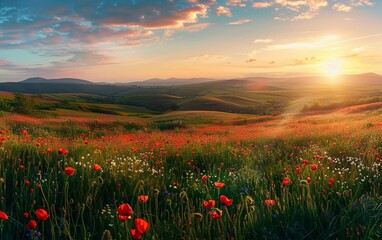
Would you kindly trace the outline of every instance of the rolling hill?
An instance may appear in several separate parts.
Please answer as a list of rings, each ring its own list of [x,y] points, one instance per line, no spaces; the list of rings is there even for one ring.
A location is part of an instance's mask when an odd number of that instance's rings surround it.
[[[377,101],[382,93],[382,76],[375,74],[368,73],[359,75],[346,75],[338,78],[342,83],[338,85],[330,85],[330,79],[319,77],[275,78],[260,77],[214,81],[210,79],[194,79],[194,81],[206,81],[190,84],[192,79],[183,80],[184,85],[165,85],[172,83],[177,79],[160,80],[154,79],[145,82],[140,86],[134,83],[130,85],[98,84],[81,79],[65,78],[57,79],[31,78],[18,82],[0,83],[0,91],[17,93],[38,94],[40,98],[55,100],[66,104],[83,102],[93,104],[113,104],[125,106],[129,109],[146,109],[148,113],[162,113],[180,110],[193,111],[215,111],[263,115],[276,114],[284,111],[287,106],[297,99],[310,99],[312,103],[306,102],[304,110],[336,108],[338,106],[345,106],[349,103],[355,103],[361,98],[360,102],[368,102]],[[142,86],[146,84],[155,84],[159,82],[163,85],[149,86]],[[97,110],[106,112],[104,106]],[[373,97],[373,100],[363,99],[369,97]],[[73,109],[79,108],[76,104]]]
[[[24,80],[18,83],[37,84],[94,84],[94,83],[89,81],[80,79],[72,78],[67,78],[51,79],[47,79],[39,77],[32,77],[34,78],[29,78]]]

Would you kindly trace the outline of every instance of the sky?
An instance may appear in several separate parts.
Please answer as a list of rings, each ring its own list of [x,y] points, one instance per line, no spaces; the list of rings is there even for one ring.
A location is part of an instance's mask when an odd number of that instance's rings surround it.
[[[224,79],[257,76],[290,76],[355,74],[369,72],[382,74],[382,0],[182,0],[110,0],[106,1],[94,0],[0,0],[0,82],[18,81],[31,77],[59,78],[66,77],[80,78],[98,82],[125,82],[157,78],[207,78]]]

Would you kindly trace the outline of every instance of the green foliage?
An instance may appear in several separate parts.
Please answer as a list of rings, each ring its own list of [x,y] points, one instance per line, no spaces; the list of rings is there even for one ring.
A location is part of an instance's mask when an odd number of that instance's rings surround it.
[[[4,99],[0,99],[0,110],[8,112],[11,111],[11,106],[10,102]]]
[[[33,97],[18,93],[16,93],[13,102],[14,111],[18,113],[23,114],[30,115],[36,113],[36,105],[34,100]]]
[[[184,121],[180,120],[172,120],[168,121],[154,121],[151,126],[153,129],[157,129],[161,131],[170,130],[172,130],[186,128],[186,125]]]

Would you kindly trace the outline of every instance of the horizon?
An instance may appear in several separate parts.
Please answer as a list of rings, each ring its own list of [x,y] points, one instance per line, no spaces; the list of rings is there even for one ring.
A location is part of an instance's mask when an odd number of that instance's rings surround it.
[[[382,75],[380,65],[382,54],[379,50],[382,43],[382,31],[377,29],[381,18],[382,2],[374,0],[304,0],[300,1],[282,0],[227,0],[223,1],[207,0],[167,1],[106,1],[88,0],[81,3],[69,3],[59,0],[55,0],[44,4],[34,0],[24,3],[16,3],[6,0],[0,4],[0,82],[16,82],[35,76],[51,79],[72,77],[96,82],[117,83],[126,83],[157,78],[161,79],[176,78],[180,79],[203,78],[219,80],[252,77],[292,77],[315,76],[336,77],[342,75],[372,73]]]
[[[36,79],[40,78],[46,80],[52,80],[71,79],[87,81],[91,83],[100,84],[120,84],[139,83],[143,83],[149,81],[159,81],[184,80],[204,79],[207,81],[220,81],[241,80],[245,80],[253,78],[257,78],[282,79],[308,78],[312,78],[335,79],[331,76],[319,75],[311,75],[291,76],[263,75],[259,75],[257,76],[250,76],[235,78],[205,78],[201,77],[189,78],[179,78],[175,77],[165,78],[153,78],[140,80],[122,81],[115,82],[99,81],[93,81],[90,79],[77,78],[73,77],[51,78],[46,78],[38,76],[30,77],[24,79],[12,81],[0,81],[0,83],[16,83],[31,79]],[[365,73],[349,74],[342,74],[334,77],[336,80],[340,79],[344,77],[353,76],[370,75],[374,75],[382,77],[382,75],[377,73],[371,72],[363,72]]]

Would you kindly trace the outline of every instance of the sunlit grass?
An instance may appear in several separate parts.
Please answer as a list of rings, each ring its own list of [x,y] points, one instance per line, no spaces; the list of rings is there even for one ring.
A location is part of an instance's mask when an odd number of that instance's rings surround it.
[[[351,119],[341,115],[291,119],[285,126],[278,125],[278,117],[240,125],[216,124],[201,126],[197,129],[190,128],[167,131],[152,130],[133,132],[111,122],[73,122],[57,121],[45,122],[40,119],[27,118],[21,119],[16,123],[14,118],[3,119],[2,126],[0,156],[0,182],[1,210],[9,216],[9,220],[1,220],[0,234],[2,239],[32,239],[37,236],[42,239],[101,239],[105,231],[115,239],[131,239],[130,229],[134,228],[134,220],[138,218],[148,221],[150,228],[143,234],[142,239],[165,239],[171,235],[175,239],[277,239],[284,238],[303,239],[329,239],[345,237],[349,239],[378,239],[381,235],[382,208],[381,171],[380,157],[382,141],[376,118],[357,115]],[[124,222],[119,221],[117,209],[122,203],[130,204],[134,213]],[[48,212],[49,218],[45,221],[37,220],[35,210],[41,208]],[[222,194],[233,201],[232,205],[226,206],[219,201]],[[28,230],[25,225],[32,219],[37,221],[36,230]],[[203,201],[215,200],[215,206],[210,209],[204,208]],[[73,176],[64,170],[68,167],[75,169]],[[147,202],[140,202],[138,196],[148,196]],[[225,183],[221,189],[215,187],[215,182]],[[59,148],[67,149],[69,154],[60,154]],[[265,200],[274,200],[274,206],[267,205]],[[275,136],[271,133],[277,128],[282,127]],[[94,170],[94,164],[99,164],[102,169]],[[282,184],[286,177],[289,184]]]

